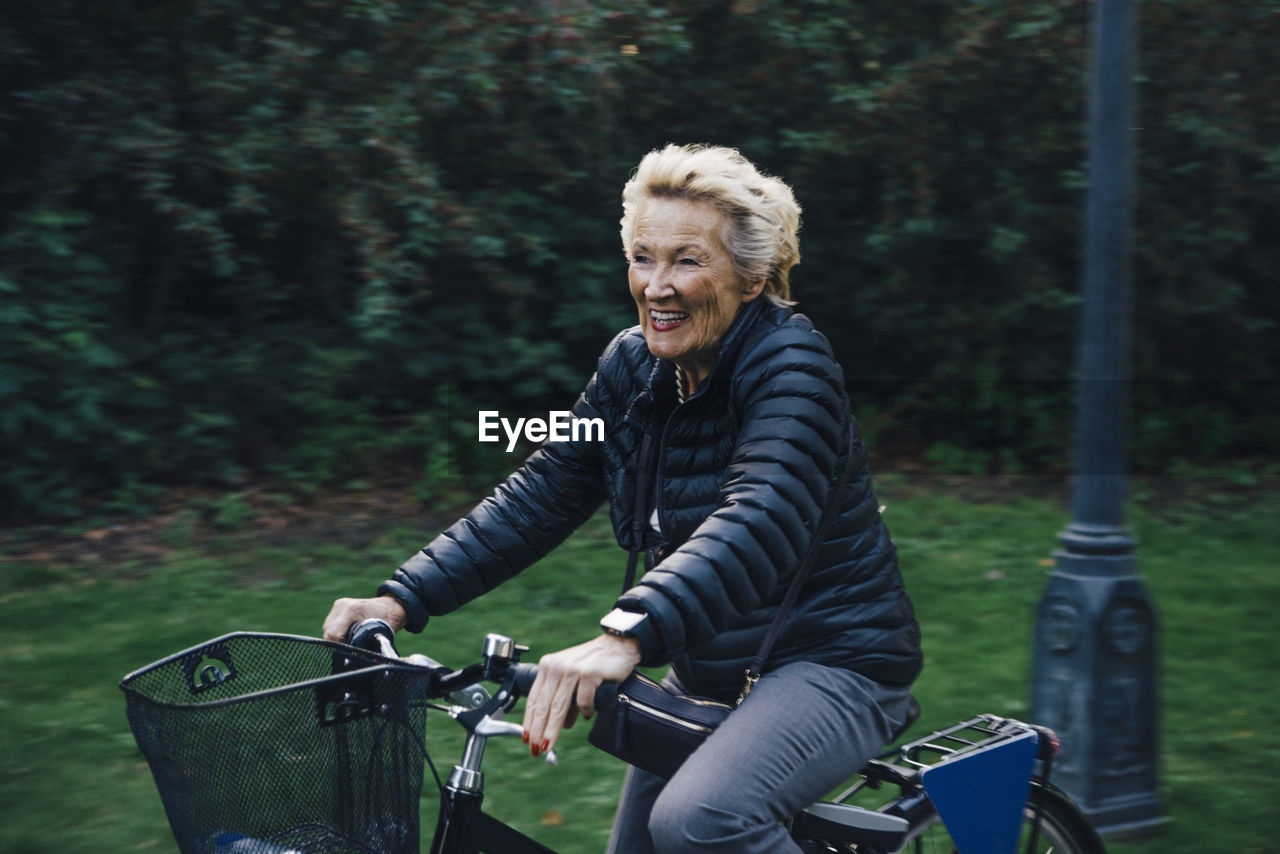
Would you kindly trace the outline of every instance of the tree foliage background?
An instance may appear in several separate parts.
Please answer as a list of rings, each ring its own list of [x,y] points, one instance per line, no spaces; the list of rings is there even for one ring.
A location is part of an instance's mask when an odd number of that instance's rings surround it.
[[[75,515],[102,497],[133,509],[160,487],[272,476],[303,489],[352,478],[379,464],[409,475],[423,495],[476,466],[475,413],[481,407],[531,414],[565,406],[588,377],[603,343],[633,319],[617,232],[621,184],[644,152],[671,141],[729,144],[793,185],[806,213],[794,292],[838,350],[863,423],[881,445],[909,448],[937,464],[1023,472],[1069,467],[1085,159],[1084,123],[1090,3],[1079,0],[735,0],[687,0],[658,4],[558,0],[505,4],[419,0],[125,0],[104,3],[9,3],[0,14],[0,432],[2,515]],[[1276,453],[1280,433],[1278,248],[1280,244],[1280,1],[1149,0],[1141,5],[1134,354],[1134,461],[1145,468]]]

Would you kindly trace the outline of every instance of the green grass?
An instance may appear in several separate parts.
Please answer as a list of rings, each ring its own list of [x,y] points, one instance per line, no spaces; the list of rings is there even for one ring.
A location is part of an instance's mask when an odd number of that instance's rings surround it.
[[[398,528],[361,550],[316,541],[285,549],[226,540],[196,547],[181,544],[162,558],[111,565],[0,562],[0,847],[4,852],[174,851],[160,802],[124,719],[124,701],[115,684],[128,671],[227,631],[250,629],[315,635],[332,598],[367,593],[428,534]],[[1162,795],[1170,821],[1153,837],[1110,845],[1115,854],[1276,853],[1280,696],[1276,686],[1275,611],[1280,601],[1280,573],[1276,573],[1280,497],[1265,493],[1249,502],[1229,498],[1180,504],[1157,515],[1136,511],[1131,524],[1140,538],[1140,566],[1161,617]],[[1044,565],[1067,515],[1056,502],[1022,499],[986,504],[909,490],[899,481],[880,488],[925,635],[927,667],[916,689],[926,713],[916,732],[985,710],[1016,716],[1027,712],[1030,637],[1035,606],[1051,567]],[[506,633],[544,652],[588,638],[619,586],[625,558],[599,516],[552,556],[510,584],[401,643],[455,665],[475,660],[485,631]],[[489,810],[563,853],[603,850],[623,769],[589,747],[581,725],[570,732],[555,769],[529,757],[514,740],[494,741],[486,756]],[[457,726],[440,715],[428,723],[428,746],[445,774],[459,747]],[[434,799],[423,801],[424,827],[434,822]]]

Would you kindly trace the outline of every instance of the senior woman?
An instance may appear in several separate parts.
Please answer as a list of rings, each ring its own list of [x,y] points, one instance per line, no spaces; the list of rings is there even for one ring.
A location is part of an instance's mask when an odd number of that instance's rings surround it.
[[[595,690],[602,681],[621,681],[637,666],[671,665],[668,682],[684,692],[732,702],[831,500],[837,512],[761,677],[746,699],[668,781],[633,768],[628,772],[609,850],[626,854],[796,851],[780,822],[857,771],[907,716],[910,685],[920,669],[919,632],[870,483],[864,448],[853,426],[841,371],[826,339],[790,307],[789,270],[798,260],[799,208],[787,184],[763,175],[734,149],[673,145],[647,154],[624,189],[621,237],[640,323],[613,338],[574,409],[575,417],[604,419],[604,441],[547,442],[489,497],[397,570],[372,599],[339,599],[325,622],[325,636],[339,639],[352,622],[375,615],[413,631],[499,584],[547,554],[607,500],[619,545],[646,553],[647,572],[618,598],[598,634],[580,645],[544,656],[526,705],[524,729],[534,755],[553,747],[576,705],[589,716]],[[657,445],[653,471],[637,472],[645,434]],[[636,476],[652,478],[647,506],[636,507]],[[838,487],[850,454],[853,475]]]

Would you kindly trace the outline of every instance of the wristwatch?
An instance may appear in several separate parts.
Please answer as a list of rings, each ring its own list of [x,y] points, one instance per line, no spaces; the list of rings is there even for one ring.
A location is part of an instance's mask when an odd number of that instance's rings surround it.
[[[616,607],[600,620],[600,626],[603,631],[609,634],[620,637],[635,637],[647,627],[648,613],[627,611]]]

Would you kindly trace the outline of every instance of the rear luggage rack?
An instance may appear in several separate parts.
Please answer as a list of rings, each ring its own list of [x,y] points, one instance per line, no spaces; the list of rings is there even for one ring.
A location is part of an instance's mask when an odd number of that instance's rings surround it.
[[[883,782],[909,788],[918,788],[922,785],[919,776],[925,769],[949,760],[1008,740],[1033,728],[1022,722],[989,714],[984,714],[936,731],[926,736],[886,750],[868,763],[861,771],[864,778],[837,797],[836,801],[843,801],[857,791],[866,787],[876,788]]]
[[[922,770],[943,761],[1005,741],[1028,731],[1030,727],[1022,722],[987,714],[966,720],[881,754],[880,760],[894,759],[900,763]],[[925,761],[929,755],[934,756],[933,761]]]

